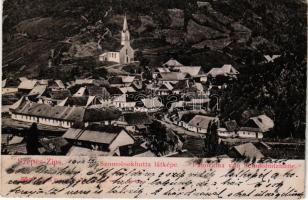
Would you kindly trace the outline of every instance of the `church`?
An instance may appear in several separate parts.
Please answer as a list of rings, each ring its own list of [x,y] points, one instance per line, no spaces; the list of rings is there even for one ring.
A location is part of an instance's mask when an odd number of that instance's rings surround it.
[[[128,28],[127,19],[125,14],[124,18],[123,29],[121,32],[121,46],[119,50],[120,51],[116,51],[106,52],[100,55],[99,58],[100,61],[107,61],[114,62],[122,64],[128,64],[134,61],[134,51],[131,46],[130,43],[130,34]]]

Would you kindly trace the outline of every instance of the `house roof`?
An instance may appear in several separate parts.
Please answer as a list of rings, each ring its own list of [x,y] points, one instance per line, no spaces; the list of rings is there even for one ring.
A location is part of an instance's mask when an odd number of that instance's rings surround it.
[[[181,115],[183,116],[180,117],[180,121],[186,122],[187,123],[191,120],[197,115],[193,113],[185,113]]]
[[[219,76],[225,76],[234,75],[238,75],[239,73],[232,65],[226,64],[228,65],[224,65],[220,68],[213,68],[207,73],[214,77]]]
[[[184,66],[176,60],[172,58],[170,60],[163,64],[163,65],[170,66]]]
[[[190,126],[206,129],[207,129],[210,122],[217,119],[218,118],[206,116],[201,115],[197,115],[191,119],[188,123],[189,127]]]
[[[123,80],[122,77],[118,76],[113,76],[115,77],[110,77],[108,80],[109,84],[123,84]]]
[[[7,79],[3,79],[5,80],[2,80],[2,88],[6,87],[6,85]]]
[[[156,98],[152,98],[142,99],[141,101],[143,102],[144,106],[145,107],[150,109],[153,108],[160,108],[164,106],[159,100],[157,97]]]
[[[8,145],[9,143],[9,145],[20,144],[22,141],[23,143],[24,138],[22,137],[16,136],[12,136],[14,137],[10,140],[9,141]]]
[[[58,104],[60,106],[86,106],[88,101],[88,98],[90,97],[80,96],[70,96],[72,97],[68,97]]]
[[[121,76],[123,84],[124,83],[132,83],[134,81],[135,77],[136,76]]]
[[[36,81],[38,82],[38,83],[42,85],[48,85],[49,81],[48,79],[41,79]]]
[[[204,92],[204,87],[201,83],[197,83],[197,82],[193,85],[198,91],[203,92]]]
[[[186,75],[187,74],[185,74],[181,72],[162,72],[160,73],[161,77],[161,80],[166,81],[177,81],[184,80]]]
[[[180,66],[178,67],[173,68],[177,70],[178,70],[183,73],[186,73],[193,77],[198,75],[200,73],[201,67],[202,66]]]
[[[156,71],[161,72],[170,72],[170,70],[168,68],[164,67],[160,67],[156,69]]]
[[[120,115],[120,111],[113,108],[90,108],[78,107],[56,106],[52,106],[45,104],[40,104],[28,101],[26,101],[16,108],[15,109],[11,109],[13,113],[28,115],[47,118],[65,120],[70,121],[91,122],[118,119]]]
[[[132,87],[122,87],[120,88],[119,88],[122,92],[124,94],[129,93],[133,93],[137,91]]]
[[[173,89],[173,85],[172,87],[171,83],[167,82],[165,82],[158,88],[160,89],[164,89],[164,87],[168,90],[172,91]]]
[[[151,118],[147,113],[143,112],[135,112],[133,113],[127,113],[123,114],[124,116],[125,121],[130,125],[137,125],[150,124],[152,123],[152,119]]]
[[[36,85],[29,93],[30,96],[35,95],[39,96],[43,95],[47,88],[47,85]]]
[[[87,148],[76,146],[72,146],[67,153],[66,156],[107,156],[111,153],[109,152],[93,150]]]
[[[63,100],[68,97],[72,95],[71,94],[70,90],[64,89],[66,90],[55,90],[50,92],[50,95],[52,99]]]
[[[254,121],[259,128],[260,128],[262,132],[266,132],[273,128],[274,127],[274,123],[272,119],[265,115],[260,115],[258,116],[249,118]]]
[[[156,157],[158,156],[151,151],[152,150],[147,150],[147,151],[137,154],[133,155],[133,157]]]
[[[85,96],[86,94],[86,87],[80,87],[79,90],[72,96],[80,97],[81,96]]]
[[[7,87],[12,87],[17,88],[21,81],[17,79],[13,79],[10,78],[2,80],[2,88]]]
[[[21,80],[23,81],[19,84],[18,89],[23,89],[32,90],[35,86],[37,84],[37,80],[31,80],[25,79],[27,80]]]
[[[121,95],[125,93],[121,92],[123,91],[119,89],[119,87],[108,87],[107,90],[111,95]]]
[[[75,82],[75,84],[81,85],[84,84],[94,84],[94,80],[96,79],[76,79]]]
[[[264,156],[259,149],[258,149],[251,143],[244,143],[246,144],[237,145],[239,146],[234,146],[233,149],[238,152],[241,156],[247,157],[252,159],[254,158],[259,159],[264,157]]]
[[[174,86],[174,89],[176,89],[180,90],[185,89],[190,87],[190,84],[186,81],[188,80],[182,80],[178,81]]]
[[[111,144],[116,137],[123,131],[126,132],[123,128],[114,126],[95,126],[97,127],[92,127],[84,129],[79,129],[71,128],[61,137],[68,139],[87,141],[104,144]]]
[[[103,121],[110,120],[114,120],[119,118],[121,114],[122,113],[118,110],[112,107],[101,107],[99,108],[89,108],[85,109],[84,118],[83,116],[83,121],[90,122]]]
[[[88,86],[87,89],[90,96],[99,96],[103,98],[104,99],[108,99],[110,98],[110,94],[105,87],[95,86]]]
[[[54,82],[56,83],[58,87],[64,89],[65,87],[64,83],[60,80],[55,80]]]

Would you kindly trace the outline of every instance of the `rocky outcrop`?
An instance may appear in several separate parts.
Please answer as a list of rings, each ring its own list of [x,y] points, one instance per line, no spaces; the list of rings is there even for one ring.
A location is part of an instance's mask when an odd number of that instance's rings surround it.
[[[230,33],[230,31],[226,26],[222,24],[217,22],[217,20],[213,19],[211,16],[200,13],[195,13],[197,14],[192,14],[193,19],[199,23],[199,24],[206,25],[210,26],[219,31],[227,33]]]
[[[177,29],[183,29],[184,27],[184,11],[180,9],[168,9],[168,13],[171,20],[170,28]]]
[[[207,48],[213,51],[217,51],[222,50],[232,42],[230,38],[222,38],[224,39],[210,40],[206,40],[201,42],[197,44],[194,44],[192,47],[196,49],[202,49]]]
[[[141,33],[145,31],[156,27],[156,25],[153,20],[151,16],[145,15],[146,16],[141,16],[139,17],[140,19],[141,24],[136,31],[136,32]]]
[[[26,34],[30,37],[35,38],[41,38],[48,39],[59,40],[63,39],[71,33],[72,33],[79,28],[79,24],[73,19],[71,18],[67,18],[57,19],[50,17],[37,17],[35,18],[27,19],[20,22],[15,26],[17,32],[19,33]]]
[[[82,58],[84,57],[97,56],[99,52],[98,51],[98,44],[95,42],[88,42],[84,44],[76,43],[77,44],[73,44],[69,50],[69,54],[73,57]]]
[[[196,23],[195,21],[191,20],[188,22],[187,29],[186,38],[186,42],[194,44],[206,39],[212,39],[227,38],[229,35],[213,29],[213,28],[207,26],[203,26]]]

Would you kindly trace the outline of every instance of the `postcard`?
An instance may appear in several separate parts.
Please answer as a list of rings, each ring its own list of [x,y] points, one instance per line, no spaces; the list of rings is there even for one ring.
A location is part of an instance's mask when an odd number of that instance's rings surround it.
[[[307,2],[302,0],[265,1],[239,0],[193,0],[189,1],[173,0],[69,0],[65,1],[53,0],[3,0],[2,29],[1,146],[1,196],[31,198],[35,197],[96,198],[191,199],[303,199],[305,195],[305,157],[307,54]]]

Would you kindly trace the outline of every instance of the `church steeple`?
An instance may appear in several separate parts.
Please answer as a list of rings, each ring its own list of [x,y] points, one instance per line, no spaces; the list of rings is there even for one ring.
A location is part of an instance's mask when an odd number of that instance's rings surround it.
[[[127,20],[126,15],[125,13],[123,27],[123,31],[129,30],[128,29]]]
[[[126,45],[128,44],[129,46],[130,42],[130,34],[128,28],[126,15],[125,13],[123,25],[123,29],[121,33],[121,45]]]

